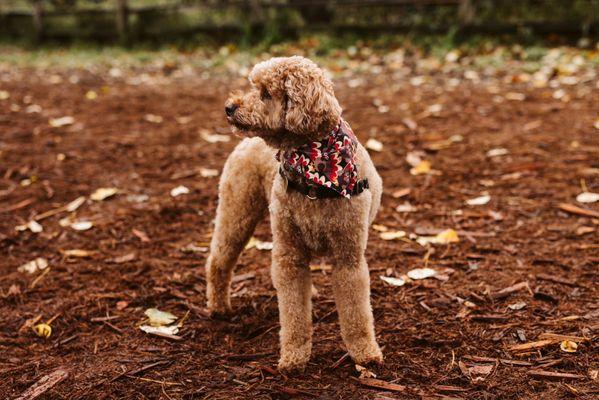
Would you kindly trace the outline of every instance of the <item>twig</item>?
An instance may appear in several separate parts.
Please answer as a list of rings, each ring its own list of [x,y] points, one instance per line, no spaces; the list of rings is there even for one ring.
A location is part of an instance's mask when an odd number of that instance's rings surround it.
[[[566,373],[556,372],[537,370],[531,370],[527,372],[527,374],[534,377],[542,379],[585,379],[587,376],[574,374]]]
[[[579,215],[597,218],[599,218],[599,212],[579,207],[571,204],[565,203],[560,203],[558,206],[559,209],[566,212]]]
[[[30,198],[24,200],[20,202],[2,209],[0,209],[0,213],[10,212],[13,211],[26,207],[31,204],[35,201],[35,198]]]
[[[491,298],[496,299],[501,299],[507,297],[513,293],[526,288],[529,288],[528,282],[524,281],[526,282],[521,282],[513,285],[509,287],[503,289],[497,292],[490,295]]]
[[[373,378],[360,378],[350,377],[365,386],[397,392],[401,392],[405,391],[406,387],[402,385],[396,384]]]
[[[69,373],[63,369],[59,369],[43,377],[21,394],[16,400],[32,400],[40,396],[53,387],[68,377]]]

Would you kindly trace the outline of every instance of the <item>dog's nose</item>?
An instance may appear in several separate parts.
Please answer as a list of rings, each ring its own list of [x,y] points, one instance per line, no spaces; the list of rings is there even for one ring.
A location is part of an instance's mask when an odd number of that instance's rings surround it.
[[[232,104],[225,107],[225,112],[227,116],[231,117],[239,106],[235,104]]]

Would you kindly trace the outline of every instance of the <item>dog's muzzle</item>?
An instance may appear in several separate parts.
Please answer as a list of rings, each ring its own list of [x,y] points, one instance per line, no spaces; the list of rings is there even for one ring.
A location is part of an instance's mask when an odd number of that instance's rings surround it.
[[[231,117],[239,107],[239,106],[235,104],[233,104],[225,106],[225,112],[228,117]]]

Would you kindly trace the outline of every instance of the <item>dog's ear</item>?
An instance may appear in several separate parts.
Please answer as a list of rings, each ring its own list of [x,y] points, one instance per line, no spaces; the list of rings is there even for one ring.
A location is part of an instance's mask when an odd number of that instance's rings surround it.
[[[310,62],[289,70],[285,80],[286,108],[285,129],[295,134],[313,134],[326,132],[334,128],[338,122],[341,115],[341,108],[334,94],[332,83],[314,63]]]

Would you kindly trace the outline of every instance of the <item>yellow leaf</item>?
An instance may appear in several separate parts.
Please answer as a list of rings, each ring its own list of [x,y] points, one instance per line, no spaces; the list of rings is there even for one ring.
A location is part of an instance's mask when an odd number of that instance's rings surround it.
[[[85,95],[86,99],[90,100],[94,100],[97,99],[98,96],[96,92],[92,90],[89,90]]]
[[[429,160],[423,160],[418,164],[409,170],[412,175],[416,175],[427,174],[429,173],[433,170],[431,168],[432,166]]]
[[[41,323],[34,326],[33,329],[37,335],[44,338],[48,338],[50,337],[52,333],[52,329],[50,325],[45,323]]]
[[[118,188],[99,188],[90,195],[90,199],[96,201],[101,201],[114,195],[118,192]]]
[[[565,352],[572,353],[576,352],[578,345],[577,343],[569,340],[563,340],[560,345],[561,350]]]

